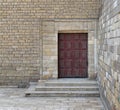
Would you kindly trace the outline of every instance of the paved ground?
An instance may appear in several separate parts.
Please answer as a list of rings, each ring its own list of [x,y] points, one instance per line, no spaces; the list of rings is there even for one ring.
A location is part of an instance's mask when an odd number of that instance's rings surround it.
[[[103,106],[99,98],[82,98],[78,97],[74,98],[63,98],[57,97],[59,98],[54,97],[50,98],[46,97],[47,98],[41,97],[43,98],[39,97],[25,97],[24,95],[24,91],[25,93],[26,89],[13,88],[0,88],[0,110],[104,110],[103,107]]]

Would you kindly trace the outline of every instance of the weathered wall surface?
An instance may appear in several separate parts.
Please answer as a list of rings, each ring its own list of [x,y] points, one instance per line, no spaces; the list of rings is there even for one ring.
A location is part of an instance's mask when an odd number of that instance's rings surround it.
[[[0,4],[1,8],[0,15],[2,15],[1,18],[14,19],[19,19],[21,18],[26,19],[30,19],[42,18],[46,19],[51,18],[98,18],[98,16],[99,0],[0,0]]]
[[[104,101],[105,101],[109,108],[109,110],[119,110],[120,108],[120,0],[103,0],[102,7],[101,17],[99,19],[99,29],[98,46],[98,60],[99,64],[98,65],[98,78],[100,85],[100,90]]]
[[[8,19],[2,19],[0,22],[0,84],[9,84],[9,85],[13,84],[17,84],[23,82],[27,82],[30,80],[32,81],[37,80],[39,79],[40,67],[40,41],[39,24],[39,20],[35,19],[34,20],[26,19],[12,19],[6,20]]]
[[[1,84],[10,85],[15,85],[24,82],[34,81],[38,80],[41,73],[43,69],[42,68],[42,60],[44,53],[42,53],[42,49],[45,49],[42,45],[42,34],[43,36],[42,27],[42,20],[51,19],[84,19],[94,19],[98,18],[99,10],[99,0],[0,0],[0,86]],[[48,24],[44,26],[48,26],[50,24]],[[47,39],[52,43],[51,40]],[[45,33],[47,34],[47,29]]]

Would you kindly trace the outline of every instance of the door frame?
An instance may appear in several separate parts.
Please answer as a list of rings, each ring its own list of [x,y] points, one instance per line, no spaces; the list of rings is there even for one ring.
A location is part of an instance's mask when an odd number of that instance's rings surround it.
[[[41,49],[42,53],[41,54],[41,61],[40,74],[40,78],[41,80],[45,79],[58,79],[58,33],[88,33],[88,78],[91,79],[96,79],[97,73],[97,55],[96,57],[97,42],[96,37],[97,39],[97,27],[96,29],[97,24],[97,20],[92,20],[86,19],[88,20],[74,19],[62,19],[64,20],[58,19],[54,19],[56,20],[43,20],[40,26],[41,26],[42,33],[40,33],[42,37],[41,41],[42,46]]]

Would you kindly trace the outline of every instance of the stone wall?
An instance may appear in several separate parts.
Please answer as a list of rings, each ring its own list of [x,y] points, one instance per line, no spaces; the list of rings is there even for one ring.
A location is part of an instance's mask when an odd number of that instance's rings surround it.
[[[48,43],[46,42],[42,42],[42,39],[46,39],[41,37],[44,33],[42,31],[44,27],[48,27],[49,28],[53,24],[52,22],[43,26],[43,25],[42,21],[46,19],[83,19],[81,18],[88,19],[94,19],[98,18],[99,12],[99,4],[100,6],[99,0],[0,0],[0,85],[15,85],[21,83],[25,83],[31,81],[37,81],[40,77],[40,73],[41,75],[43,70],[44,71],[42,67],[44,62],[41,60],[46,58],[45,57],[43,58],[44,54],[47,54],[46,51],[41,51],[45,48],[50,48],[47,46],[43,47],[42,43]],[[47,38],[46,38],[49,43],[53,43],[52,40],[54,41],[55,39],[51,37]],[[45,34],[50,34],[49,30],[46,30]],[[54,45],[50,47],[53,48],[53,53],[54,51]],[[48,53],[49,55],[52,53]],[[51,71],[52,73],[52,70],[48,70]]]
[[[103,0],[102,3],[101,11],[101,15],[99,19],[99,29],[98,46],[98,78],[100,86],[100,90],[101,92],[102,98],[105,102],[108,107],[108,110],[119,110],[120,108],[120,0]]]
[[[75,19],[69,20],[64,19],[60,20],[46,20],[42,21],[42,29],[43,53],[43,69],[41,74],[41,78],[45,79],[48,78],[58,78],[58,33],[88,33],[88,76],[91,80],[92,79],[96,78],[96,74],[95,57],[95,40],[97,35],[96,34],[98,20],[92,19],[94,20],[81,20]]]
[[[0,6],[1,8],[0,12],[1,18],[6,19],[25,19],[34,19],[41,18],[45,19],[52,18],[98,18],[99,6],[99,1],[101,0],[0,0]]]
[[[24,82],[31,80],[32,81],[37,80],[39,79],[40,67],[40,41],[39,24],[39,20],[37,19],[32,20],[28,19],[17,19],[19,20],[13,19],[8,20],[4,19],[0,22],[1,26],[0,24],[0,84],[7,84],[11,85],[12,84],[16,84]]]

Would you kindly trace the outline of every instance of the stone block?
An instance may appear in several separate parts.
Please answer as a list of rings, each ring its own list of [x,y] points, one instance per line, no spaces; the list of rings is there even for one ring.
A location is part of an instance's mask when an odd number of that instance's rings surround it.
[[[117,54],[120,55],[120,46],[118,46],[117,49]]]
[[[53,75],[53,74],[47,72],[43,72],[43,76],[42,74],[41,78],[43,80],[51,79]]]

